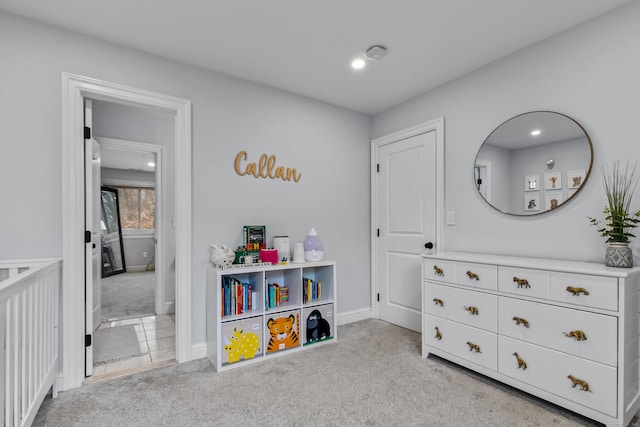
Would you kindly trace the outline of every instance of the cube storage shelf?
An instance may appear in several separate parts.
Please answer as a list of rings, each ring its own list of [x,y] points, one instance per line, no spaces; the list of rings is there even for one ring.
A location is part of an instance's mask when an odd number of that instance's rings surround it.
[[[323,344],[337,341],[337,323],[335,319],[337,289],[335,261],[322,261],[318,262],[294,263],[283,265],[264,265],[225,270],[211,267],[207,272],[207,355],[217,371],[226,370]]]

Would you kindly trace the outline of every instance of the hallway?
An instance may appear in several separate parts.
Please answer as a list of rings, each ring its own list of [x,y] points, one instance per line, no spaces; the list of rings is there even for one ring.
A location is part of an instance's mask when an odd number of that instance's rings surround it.
[[[84,382],[92,382],[126,375],[175,363],[176,357],[175,314],[155,315],[155,271],[130,272],[101,279],[101,323],[94,333],[94,357],[93,376],[87,378]]]
[[[130,349],[129,354],[115,360],[99,361],[95,363],[93,376],[87,378],[85,382],[93,382],[105,379],[118,377],[175,363],[175,316],[171,315],[164,315],[139,317],[102,323],[96,332],[106,329],[127,326],[133,326],[137,337],[137,347]]]

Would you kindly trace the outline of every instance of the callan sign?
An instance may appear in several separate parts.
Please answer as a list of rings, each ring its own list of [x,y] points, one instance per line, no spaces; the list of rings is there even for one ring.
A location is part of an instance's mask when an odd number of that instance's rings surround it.
[[[247,163],[247,151],[241,151],[236,155],[235,162],[235,170],[238,175],[242,176],[247,175],[251,175],[257,178],[281,179],[284,181],[290,181],[292,180],[297,183],[301,178],[301,174],[294,168],[280,166],[276,166],[276,159],[275,155],[262,154],[257,163]]]

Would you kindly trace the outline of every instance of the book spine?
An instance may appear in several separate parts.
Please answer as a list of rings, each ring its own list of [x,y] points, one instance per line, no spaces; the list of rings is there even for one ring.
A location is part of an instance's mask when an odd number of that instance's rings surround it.
[[[227,280],[225,284],[225,315],[229,316],[231,313],[231,290],[230,285],[231,287],[229,280]]]

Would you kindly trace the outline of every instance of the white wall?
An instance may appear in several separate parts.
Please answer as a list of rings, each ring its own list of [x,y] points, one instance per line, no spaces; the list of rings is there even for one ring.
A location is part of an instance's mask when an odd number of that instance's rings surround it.
[[[302,241],[311,227],[315,227],[324,243],[326,258],[338,261],[339,314],[370,307],[370,280],[369,167],[370,117],[309,99],[164,59],[0,12],[0,128],[0,193],[3,197],[0,231],[0,259],[60,256],[62,252],[61,208],[61,72],[68,72],[171,95],[192,100],[193,150],[193,248],[192,319],[194,343],[205,342],[205,271],[210,265],[208,247],[213,242],[235,245],[244,224],[265,224],[269,236],[289,234],[292,242]],[[263,153],[276,155],[278,165],[294,167],[303,175],[299,183],[241,177],[234,172],[233,161],[238,150],[246,150],[254,162]]]
[[[632,3],[598,19],[535,45],[377,115],[373,120],[372,137],[379,137],[439,116],[445,116],[446,184],[446,211],[455,211],[456,225],[445,228],[445,245],[448,250],[474,251],[602,262],[605,250],[604,241],[589,224],[587,216],[600,216],[606,200],[602,187],[600,166],[616,160],[640,160],[640,147],[637,126],[639,113],[640,77],[640,1]],[[595,154],[592,176],[575,200],[548,214],[525,218],[504,215],[489,207],[474,189],[472,168],[477,151],[484,140],[494,128],[512,116],[532,110],[551,110],[569,115],[583,125],[593,142]],[[637,240],[633,247],[636,260],[640,260]],[[637,193],[633,209],[640,207],[640,193]]]

